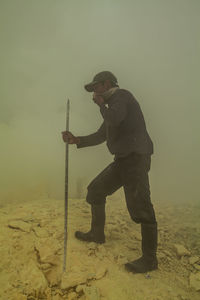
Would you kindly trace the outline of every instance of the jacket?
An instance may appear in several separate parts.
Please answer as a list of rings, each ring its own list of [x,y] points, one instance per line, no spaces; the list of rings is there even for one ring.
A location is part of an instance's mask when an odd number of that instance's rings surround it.
[[[107,104],[102,104],[100,107],[100,111],[103,118],[103,122],[99,129],[95,133],[85,136],[79,136],[81,142],[76,146],[79,148],[97,145],[102,143],[106,141],[109,150],[111,154],[115,155],[116,160],[119,157],[124,157],[134,152],[140,154],[153,154],[153,144],[151,139],[147,131],[145,122],[142,111],[138,102],[132,94],[128,91],[124,89],[119,89],[108,99]]]

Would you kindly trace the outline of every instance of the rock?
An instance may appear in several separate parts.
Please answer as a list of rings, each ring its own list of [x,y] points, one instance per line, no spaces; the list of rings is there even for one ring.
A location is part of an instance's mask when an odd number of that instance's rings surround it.
[[[48,239],[44,239],[40,241],[36,240],[35,243],[35,250],[37,251],[39,258],[40,263],[49,263],[52,265],[58,265],[60,262],[60,258],[56,255],[57,253],[60,249],[60,247],[56,240],[49,238]]]
[[[96,250],[98,247],[98,245],[94,242],[92,242],[88,244],[88,249]]]
[[[164,252],[159,252],[157,255],[160,260],[161,258],[161,260],[165,258],[166,256]]]
[[[44,271],[45,276],[48,282],[51,287],[54,286],[58,286],[61,280],[61,275],[62,277],[60,269],[58,267],[54,267],[51,269],[47,269],[49,270]]]
[[[38,227],[34,227],[33,230],[34,231],[36,236],[39,237],[48,237],[49,235],[49,234],[46,229],[42,228],[37,226]]]
[[[89,279],[90,280],[95,278],[96,276],[96,274],[94,273],[88,273],[87,275],[87,279]]]
[[[200,291],[200,272],[199,272],[195,274],[192,273],[190,276],[190,287],[194,289],[196,290],[194,291]]]
[[[139,232],[135,231],[133,234],[134,238],[139,241],[141,241],[141,234]]]
[[[76,292],[79,293],[81,293],[85,287],[85,285],[78,285],[76,288]]]
[[[67,299],[70,300],[72,300],[77,299],[77,294],[74,292],[70,292],[68,295]]]
[[[196,270],[200,271],[200,265],[199,264],[195,264],[193,265]]]
[[[101,253],[106,255],[106,250],[104,246],[105,245],[100,245],[99,244],[98,249]]]
[[[87,286],[84,288],[84,292],[86,299],[87,300],[100,300],[100,292],[98,288],[94,286]]]
[[[48,270],[53,266],[51,264],[47,263],[46,264],[42,264],[40,265],[40,269],[44,271]]]
[[[87,253],[88,257],[89,256],[95,255],[95,250],[93,249],[89,249]]]
[[[69,289],[69,288],[77,286],[81,284],[86,283],[87,279],[87,275],[88,274],[79,272],[80,273],[73,272],[69,272],[71,273],[64,273],[61,280],[61,289],[66,290],[64,289]]]
[[[105,259],[104,258],[104,254],[100,252],[96,252],[98,253],[95,253],[96,257],[100,259],[101,260]],[[91,255],[91,254],[90,253],[90,255]]]
[[[199,261],[200,260],[198,256],[193,256],[189,258],[189,263],[192,265]]]
[[[182,245],[178,244],[174,244],[174,248],[176,252],[176,253],[179,258],[183,256],[189,256],[191,255],[189,251]]]
[[[31,225],[27,223],[20,220],[12,220],[14,221],[10,221],[8,224],[8,227],[14,229],[20,230],[24,232],[30,232],[31,228]]]
[[[46,300],[51,300],[52,297],[51,296],[52,292],[51,294],[51,289],[49,287],[45,290],[44,294],[45,293]]]
[[[62,300],[64,298],[58,294],[55,295],[51,297],[53,298],[50,299],[55,300]],[[67,299],[68,299],[68,298],[67,297]]]
[[[48,286],[45,277],[41,271],[39,269],[34,262],[35,261],[30,260],[30,263],[24,267],[20,274],[20,280],[24,286],[24,288],[25,294],[32,295],[43,295]]]
[[[98,280],[102,278],[106,275],[107,271],[107,268],[103,267],[100,267],[97,271],[95,276],[96,277],[94,278]]]
[[[170,252],[167,250],[163,250],[163,252],[164,252],[166,256],[171,257],[172,256]]]
[[[63,294],[61,290],[60,289],[56,289],[54,292],[54,294],[52,295],[50,300],[60,300],[67,299],[63,297]]]
[[[22,294],[16,294],[15,297],[16,300],[27,300],[27,296]]]
[[[125,256],[120,254],[121,255],[116,256],[115,258],[117,259],[117,263],[121,265],[124,265],[127,261],[128,260],[126,256],[125,258]]]
[[[191,300],[186,296],[182,295],[178,295],[178,299],[181,300]]]

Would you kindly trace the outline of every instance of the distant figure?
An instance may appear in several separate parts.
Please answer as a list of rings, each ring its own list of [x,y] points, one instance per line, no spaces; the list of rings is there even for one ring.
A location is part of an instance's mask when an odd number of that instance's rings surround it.
[[[112,194],[123,186],[125,195],[127,208],[132,220],[137,223],[141,223],[142,245],[142,257],[134,261],[125,264],[125,268],[129,271],[136,273],[144,273],[158,268],[158,264],[156,255],[157,245],[157,224],[154,209],[150,197],[150,191],[148,173],[150,169],[151,161],[151,156],[153,153],[153,144],[147,131],[142,111],[137,101],[129,91],[119,88],[117,79],[110,71],[103,71],[96,75],[91,83],[85,85],[86,91],[93,92],[93,101],[99,106],[101,114],[103,118],[103,122],[97,132],[86,136],[79,136],[75,137],[71,132],[67,131],[62,132],[63,141],[72,144],[76,144],[78,148],[92,146],[100,144],[106,141],[107,146],[109,150],[114,156],[114,161],[105,168],[87,187],[88,191],[86,199],[91,206],[91,230],[85,233],[78,231],[75,232],[75,237],[80,240],[88,242],[105,243],[104,227],[105,223],[105,209],[106,197]]]

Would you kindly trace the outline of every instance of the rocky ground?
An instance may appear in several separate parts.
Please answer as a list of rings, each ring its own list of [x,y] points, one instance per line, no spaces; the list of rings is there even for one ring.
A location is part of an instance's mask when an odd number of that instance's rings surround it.
[[[65,299],[96,300],[200,300],[200,204],[194,204],[154,203],[156,211],[159,229],[159,240],[158,249],[159,269],[147,274],[136,274],[128,273],[124,268],[124,263],[133,260],[141,254],[140,250],[141,238],[139,225],[133,223],[129,217],[123,200],[111,198],[107,202],[106,212],[107,216],[105,232],[106,236],[106,243],[102,245],[78,241],[74,237],[74,230],[88,231],[90,222],[90,208],[84,200],[69,200],[67,262],[66,273],[63,273],[63,250],[64,206],[63,201],[51,199],[42,199],[29,203],[25,202],[0,205],[0,300],[34,300],[38,299],[57,300]]]

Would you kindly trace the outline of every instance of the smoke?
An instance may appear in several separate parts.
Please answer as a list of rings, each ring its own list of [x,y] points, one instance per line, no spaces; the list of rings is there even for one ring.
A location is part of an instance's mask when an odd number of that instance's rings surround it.
[[[92,102],[91,95],[83,90],[84,84],[91,81],[96,72],[109,69],[117,76],[120,86],[131,91],[139,101],[144,114],[149,133],[154,143],[155,152],[152,158],[152,168],[150,174],[152,190],[152,198],[162,201],[170,199],[177,201],[187,201],[199,199],[198,181],[200,144],[199,133],[199,93],[198,82],[200,65],[199,18],[198,14],[200,3],[194,0],[189,2],[185,0],[169,1],[126,1],[126,6],[123,1],[46,1],[1,1],[0,7],[1,49],[0,130],[1,146],[0,150],[1,164],[1,186],[0,197],[2,202],[17,199],[29,200],[40,196],[64,198],[65,146],[61,138],[61,131],[65,130],[66,106],[67,98],[70,98],[70,130],[76,135],[86,135],[96,131],[101,124],[102,120],[98,107]],[[69,177],[70,197],[76,197],[78,180],[83,177],[83,191],[87,185],[112,159],[105,144],[95,147],[77,150],[75,145],[70,147]]]

